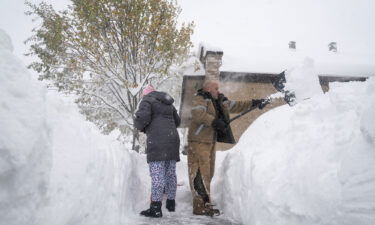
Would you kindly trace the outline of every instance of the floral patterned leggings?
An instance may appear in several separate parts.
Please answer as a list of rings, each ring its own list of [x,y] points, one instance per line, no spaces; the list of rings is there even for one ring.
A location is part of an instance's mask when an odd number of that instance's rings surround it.
[[[165,192],[168,199],[171,200],[175,199],[176,193],[177,184],[176,169],[176,160],[170,160],[168,161],[157,161],[149,162],[149,166],[151,179],[151,201],[162,201],[163,195]]]

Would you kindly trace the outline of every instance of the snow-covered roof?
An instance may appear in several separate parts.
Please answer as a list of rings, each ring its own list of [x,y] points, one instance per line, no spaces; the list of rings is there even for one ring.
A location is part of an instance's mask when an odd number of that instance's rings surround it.
[[[306,57],[314,58],[316,69],[319,74],[354,76],[369,76],[375,74],[375,30],[369,28],[375,26],[375,1],[367,0],[348,1],[338,0],[304,0],[237,0],[227,1],[207,0],[203,1],[197,0],[179,1],[182,8],[181,21],[194,21],[195,27],[192,42],[198,47],[200,42],[204,42],[221,49],[224,53],[221,71],[250,72],[277,73],[281,71],[301,64]],[[337,53],[329,52],[327,45],[332,42],[337,42]],[[296,41],[296,51],[287,48],[290,41]]]
[[[328,46],[324,51],[323,49],[311,50],[298,49],[298,44],[296,50],[288,49],[287,42],[285,48],[257,47],[232,46],[231,48],[224,49],[223,62],[220,70],[223,71],[248,72],[271,73],[279,73],[284,70],[296,67],[301,64],[306,57],[314,59],[317,73],[321,75],[344,76],[375,76],[375,54],[365,53],[360,53],[344,51],[332,52],[328,51]]]
[[[358,76],[362,77],[371,76],[375,76],[375,62],[371,59],[375,59],[375,54],[368,53],[358,53],[338,50],[337,52],[329,51],[327,45],[325,49],[317,49],[313,50],[303,49],[289,49],[287,43],[285,48],[280,48],[260,46],[241,46],[233,45],[223,49],[205,43],[201,43],[197,52],[199,58],[204,57],[208,52],[223,53],[221,71],[231,72],[254,73],[272,73],[277,74],[285,70],[294,68],[302,64],[306,57],[314,59],[316,72],[320,75],[331,76]],[[202,71],[192,73],[192,71],[184,71],[188,75],[202,75]]]

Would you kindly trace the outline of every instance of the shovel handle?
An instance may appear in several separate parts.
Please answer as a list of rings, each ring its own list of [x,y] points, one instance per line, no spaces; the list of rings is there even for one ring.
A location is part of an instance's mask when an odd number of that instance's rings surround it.
[[[258,108],[257,106],[253,106],[251,107],[247,110],[234,117],[229,120],[229,124],[230,123],[235,120],[252,111],[257,108]]]
[[[235,120],[252,111],[253,111],[253,110],[258,108],[258,106],[251,106],[249,109],[230,119],[229,122],[230,123]],[[265,105],[269,104],[271,101],[272,100],[268,98],[263,102],[262,103],[262,104],[265,103]]]

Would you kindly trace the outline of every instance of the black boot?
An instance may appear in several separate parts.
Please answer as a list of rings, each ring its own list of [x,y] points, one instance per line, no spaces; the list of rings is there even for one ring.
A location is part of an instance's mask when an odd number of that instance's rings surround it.
[[[166,204],[166,208],[167,208],[169,212],[174,212],[175,210],[175,201],[174,199],[172,200],[167,199]]]
[[[161,209],[162,203],[159,201],[154,201],[156,202],[151,202],[150,207],[149,209],[145,210],[140,212],[141,215],[148,217],[162,217],[162,213]]]

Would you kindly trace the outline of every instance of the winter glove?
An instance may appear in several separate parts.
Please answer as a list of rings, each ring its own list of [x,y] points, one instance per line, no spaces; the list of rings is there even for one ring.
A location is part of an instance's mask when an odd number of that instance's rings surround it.
[[[224,96],[225,95],[221,93],[218,95],[218,99],[222,101],[221,102],[229,101],[228,100],[228,98]]]
[[[269,105],[269,100],[267,99],[253,99],[252,102],[252,107],[258,107],[259,109],[263,109],[268,103]]]
[[[216,130],[220,131],[225,132],[225,131],[227,128],[227,124],[221,119],[215,119],[214,121],[213,119],[212,126],[215,130]]]
[[[267,105],[270,103],[270,100],[268,99],[265,100],[257,107],[261,110]]]

